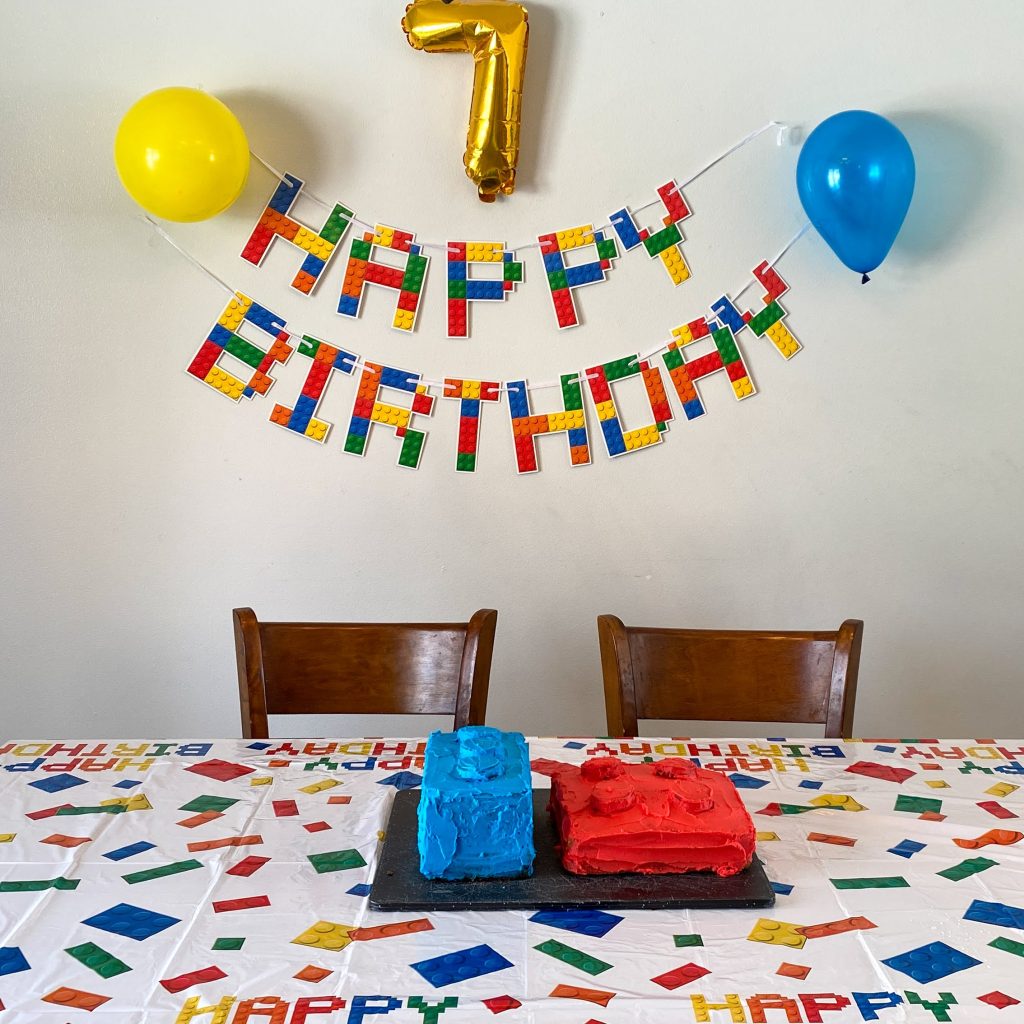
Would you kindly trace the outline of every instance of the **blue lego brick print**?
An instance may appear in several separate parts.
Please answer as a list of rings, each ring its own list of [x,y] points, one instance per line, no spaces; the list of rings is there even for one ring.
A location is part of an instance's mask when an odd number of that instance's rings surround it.
[[[572,749],[576,750],[583,749],[588,745],[584,742],[578,741],[569,741],[564,744],[565,749]],[[579,443],[585,443],[584,441]]]
[[[774,892],[779,895],[788,896],[792,893],[794,886],[791,884],[772,881],[770,883]]]
[[[767,737],[767,742],[786,742],[788,738],[786,737]]]
[[[813,780],[803,780],[798,784],[802,788],[812,789],[816,790],[821,788],[823,784],[821,781]]]
[[[19,947],[0,947],[0,976],[8,975],[30,970],[30,965]]]
[[[232,333],[220,324],[216,324],[211,329],[208,336],[208,340],[222,348],[226,347],[227,343],[235,336]]]
[[[628,251],[640,245],[642,241],[633,219],[627,209],[623,208],[610,216],[609,220],[623,245],[624,249]]]
[[[747,325],[735,306],[727,296],[723,296],[710,307],[721,323],[732,330],[734,334],[738,334]]]
[[[348,433],[363,437],[367,437],[371,421],[366,417],[353,416],[349,424]]]
[[[180,919],[161,914],[125,903],[121,903],[89,918],[85,919],[82,923],[89,926],[138,941],[142,941],[180,922]]]
[[[909,839],[905,839],[887,851],[890,853],[908,859],[925,848],[926,844],[920,843]]]
[[[889,745],[876,745],[874,748],[876,751],[888,753],[892,753],[896,751],[896,747]]]
[[[964,914],[964,919],[1006,928],[1024,929],[1024,909],[997,902],[988,902],[975,899]]]
[[[510,413],[513,418],[525,417],[530,415],[529,399],[525,380],[509,381],[506,387]]]
[[[343,351],[339,351],[334,361],[333,367],[338,370],[346,374],[350,375],[354,372],[356,359],[356,355]]]
[[[565,269],[564,259],[560,251],[553,252],[544,254],[543,259],[546,273],[554,273]]]
[[[141,780],[123,780],[115,784],[113,788],[126,789],[131,789],[141,785]]]
[[[505,294],[503,282],[499,280],[480,279],[467,281],[466,288],[466,298],[478,300],[488,299],[493,300],[502,300]]]
[[[301,266],[301,270],[305,272],[314,278],[318,278],[326,265],[324,260],[312,254],[307,254]]]
[[[568,431],[568,443],[573,447],[588,444],[588,434],[586,428],[573,428]]]
[[[371,892],[372,886],[367,883],[359,883],[347,890],[348,894],[364,897],[368,896]]]
[[[479,418],[480,400],[476,399],[463,399],[460,406],[460,417]]]
[[[418,811],[418,843],[420,870],[425,877],[450,879],[522,877],[531,874],[535,855],[533,840],[533,809],[529,753],[523,736],[484,726],[466,726],[453,733],[433,732],[428,739],[424,763],[424,776]]]
[[[410,255],[421,255],[421,246],[418,244],[411,244],[409,249]]]
[[[260,750],[265,750],[272,746],[272,743],[264,741],[258,741],[246,745],[247,749]]]
[[[246,386],[243,390],[242,397],[250,399],[255,395],[255,391],[251,386]]]
[[[133,844],[122,847],[104,854],[104,857],[113,861],[120,861],[135,856],[155,847],[155,844],[145,841],[140,841]]]
[[[565,275],[567,283],[571,288],[603,280],[604,273],[599,262],[593,262],[587,264],[566,268]]]
[[[401,771],[377,782],[381,785],[391,786],[398,790],[404,790],[416,788],[422,783],[422,776],[416,773],[408,771]]]
[[[463,982],[512,967],[512,963],[486,944],[476,946],[409,965],[433,987],[440,988],[458,982]]]
[[[301,394],[296,400],[295,407],[287,425],[289,429],[300,433],[304,433],[316,408],[317,400]]]
[[[980,964],[980,961],[951,947],[943,942],[934,942],[881,961],[884,964],[899,972],[907,975],[920,984],[930,984],[948,976]]]
[[[449,281],[464,281],[468,279],[467,263],[464,261],[453,261],[448,263],[448,272],[447,276]]]
[[[339,299],[337,312],[342,315],[353,317],[358,316],[359,306],[359,300],[355,297],[342,294]]]
[[[86,783],[86,780],[74,776],[68,773],[61,773],[31,782],[28,785],[34,788],[51,794],[63,791]]]
[[[255,302],[254,301],[245,315],[245,319],[268,333],[275,334],[284,329],[286,325],[286,321],[279,317],[271,311]]]
[[[613,417],[607,420],[601,421],[601,426],[610,455],[618,454],[625,451],[625,444],[624,439],[619,421],[617,417]]]
[[[507,263],[509,262],[513,262],[513,251],[503,251],[503,261]]]
[[[533,922],[593,937],[602,937],[623,920],[621,916],[598,910],[543,910],[535,913],[528,919]]]
[[[735,772],[727,775],[737,789],[757,789],[767,785],[769,781],[740,773]]]
[[[701,400],[697,398],[683,404],[683,409],[684,413],[689,421],[705,414],[705,410]]]
[[[295,200],[296,196],[303,185],[303,181],[286,172],[284,181],[280,182],[267,205],[278,213],[287,214]]]
[[[380,385],[409,392],[415,392],[418,381],[413,379],[416,375],[409,372],[391,367],[382,367],[380,375]]]

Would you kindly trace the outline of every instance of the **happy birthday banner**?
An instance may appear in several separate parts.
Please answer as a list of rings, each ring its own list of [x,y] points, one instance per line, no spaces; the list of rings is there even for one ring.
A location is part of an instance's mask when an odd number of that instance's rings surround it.
[[[458,401],[459,430],[454,462],[457,472],[475,472],[483,405],[497,406],[505,395],[518,474],[539,471],[538,438],[548,434],[564,434],[572,467],[590,464],[592,457],[587,404],[597,419],[605,452],[613,458],[660,444],[678,406],[688,421],[705,414],[706,406],[697,385],[721,371],[738,401],[757,393],[741,343],[745,331],[767,342],[787,361],[800,350],[780,300],[789,287],[773,266],[804,231],[799,232],[775,258],[761,261],[736,299],[756,283],[765,290],[759,307],[743,310],[727,292],[711,303],[706,314],[672,329],[672,340],[562,375],[556,381],[529,383],[527,378],[482,380],[453,375],[437,380],[359,354],[293,328],[278,314],[209,273],[232,297],[187,366],[188,373],[234,403],[267,395],[275,383],[273,372],[296,352],[310,362],[299,394],[271,408],[270,421],[317,443],[326,442],[333,426],[316,413],[335,373],[357,378],[356,393],[343,447],[348,454],[365,457],[375,426],[388,427],[400,441],[398,466],[418,468],[427,434],[423,421],[434,414],[437,396]],[[434,245],[445,250],[448,337],[470,337],[472,302],[506,302],[525,278],[520,249],[539,247],[557,326],[562,330],[581,324],[578,289],[605,281],[619,258],[619,244],[626,252],[643,251],[660,262],[671,286],[678,287],[692,279],[679,224],[692,214],[680,187],[673,179],[656,189],[664,213],[660,227],[643,226],[627,206],[609,215],[609,230],[588,224],[541,234],[533,244],[511,248],[502,241],[417,242],[415,233],[382,224],[364,225],[347,206],[336,202],[319,228],[300,222],[290,213],[305,184],[299,177],[271,169],[280,180],[241,251],[241,259],[259,267],[270,250],[286,242],[303,254],[290,287],[310,297],[353,226],[367,228],[350,239],[337,313],[358,319],[368,287],[384,288],[394,295],[393,329],[413,332],[430,262],[423,249]],[[650,422],[627,426],[615,401],[616,383],[639,377],[650,408]],[[552,388],[561,393],[555,408],[537,409],[530,393]],[[590,249],[593,259],[569,266],[565,254]],[[709,168],[772,125],[754,132],[704,168]],[[379,260],[381,250],[402,261],[400,267]]]

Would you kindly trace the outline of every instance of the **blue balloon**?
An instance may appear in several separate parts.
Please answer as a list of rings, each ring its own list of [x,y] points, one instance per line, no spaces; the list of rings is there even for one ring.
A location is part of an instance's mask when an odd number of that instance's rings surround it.
[[[833,115],[817,126],[804,143],[797,164],[797,187],[802,205],[810,221],[846,267],[866,275],[883,261],[901,228],[912,197],[915,180],[915,164],[911,147],[899,129],[886,119],[872,112],[853,110]]]

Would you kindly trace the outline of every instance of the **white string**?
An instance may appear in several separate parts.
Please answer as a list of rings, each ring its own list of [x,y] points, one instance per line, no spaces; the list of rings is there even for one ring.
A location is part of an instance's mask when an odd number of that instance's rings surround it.
[[[772,268],[807,232],[811,226],[810,222],[806,221],[802,226],[779,251],[774,257],[767,262],[766,269]],[[749,281],[741,288],[732,294],[737,300],[740,296],[757,282],[756,278]]]
[[[740,149],[746,146],[768,131],[776,129],[781,133],[794,127],[788,123],[773,120],[754,130],[714,158],[682,182],[677,183],[680,189],[688,186],[725,159]],[[289,178],[254,151],[250,150],[251,156],[280,181],[291,186]],[[446,242],[416,241],[421,248],[431,248],[451,252],[458,251]],[[326,209],[333,210],[336,204],[330,203],[320,197],[303,185],[303,194]],[[375,232],[377,226],[352,216],[349,222],[365,231]],[[540,247],[539,239],[508,247],[513,252]],[[632,213],[638,213],[660,204],[662,200],[658,198],[639,206],[629,208]],[[609,231],[614,228],[610,222],[593,228],[594,231]]]
[[[231,295],[235,295],[235,290],[208,268],[184,249],[150,217],[144,214],[143,219],[168,243],[193,265],[207,275]]]

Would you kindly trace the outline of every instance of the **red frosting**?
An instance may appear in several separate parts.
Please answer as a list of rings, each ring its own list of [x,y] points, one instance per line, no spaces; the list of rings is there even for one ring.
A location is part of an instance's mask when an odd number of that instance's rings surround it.
[[[670,757],[655,763],[625,764],[615,756],[604,756],[553,773],[549,808],[560,834],[563,866],[574,874],[714,872],[723,878],[747,868],[755,851],[755,827],[732,782],[722,774],[699,768],[690,760]]]

